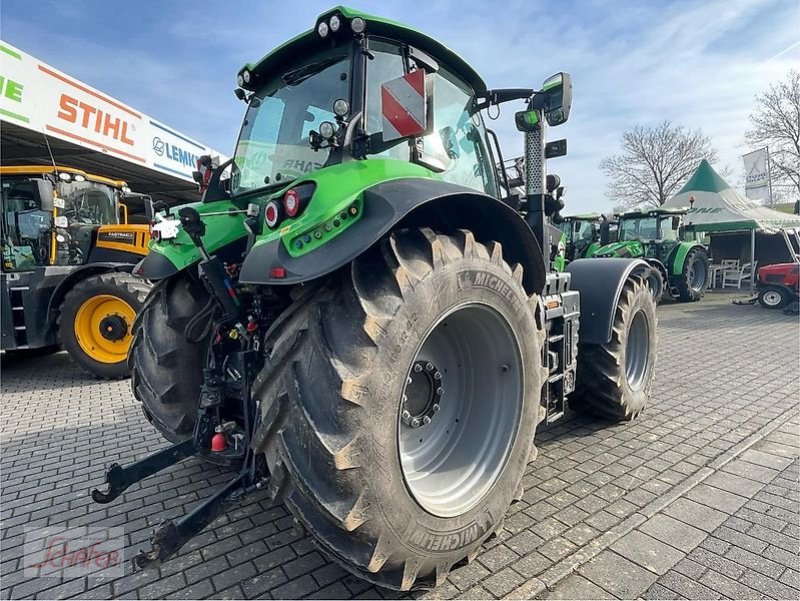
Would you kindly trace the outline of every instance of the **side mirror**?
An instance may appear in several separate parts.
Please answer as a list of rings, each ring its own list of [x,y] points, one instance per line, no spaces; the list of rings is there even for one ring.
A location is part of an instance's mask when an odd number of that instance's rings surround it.
[[[37,197],[34,199],[41,210],[51,212],[55,207],[52,183],[48,180],[41,178],[36,179],[32,179],[33,187],[33,194]]]
[[[568,120],[570,112],[572,99],[572,86],[571,77],[568,73],[560,72],[548,78],[542,85],[542,92],[544,104],[543,108],[546,122],[551,126],[556,126],[564,123]]]
[[[610,226],[609,222],[605,221],[600,224],[600,234],[599,236],[601,245],[604,246],[610,243]]]
[[[381,85],[382,140],[386,142],[406,138],[420,136],[433,130],[432,94],[429,88],[428,79],[423,69],[419,69],[401,77],[388,81]]]
[[[680,216],[673,216],[672,219],[672,228],[673,230],[677,230],[681,227],[682,221]]]
[[[678,234],[678,239],[681,240],[685,240],[686,230],[685,226],[681,225],[677,228]]]

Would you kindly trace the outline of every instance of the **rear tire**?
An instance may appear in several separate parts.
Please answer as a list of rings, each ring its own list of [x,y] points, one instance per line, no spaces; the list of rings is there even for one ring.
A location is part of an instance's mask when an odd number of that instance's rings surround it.
[[[129,373],[126,361],[132,338],[131,332],[136,315],[142,308],[150,288],[149,283],[124,272],[110,272],[86,278],[74,285],[65,296],[60,309],[58,320],[59,335],[63,346],[75,363],[85,371],[99,378],[116,379],[127,377]]]
[[[186,339],[185,328],[190,318],[200,312],[209,300],[208,292],[183,274],[158,283],[135,324],[133,342],[129,356],[133,394],[142,404],[144,415],[168,441],[178,442],[191,437],[195,425],[208,341],[191,342]]]
[[[660,270],[656,266],[652,266],[647,269],[643,269],[635,273],[643,278],[651,294],[656,305],[662,300],[665,289],[665,283],[664,278]]]
[[[649,401],[657,355],[657,321],[655,305],[649,288],[639,276],[631,276],[624,284],[614,318],[611,341],[605,344],[579,344],[576,390],[570,401],[571,407],[579,411],[593,413],[617,421],[634,419],[644,410]]]
[[[693,302],[699,300],[704,296],[709,284],[710,270],[710,264],[709,257],[706,251],[700,248],[693,248],[687,254],[685,258],[682,273],[675,277],[675,285],[679,292],[679,300],[682,302]]]
[[[521,266],[513,270],[503,260],[500,244],[481,245],[465,230],[456,237],[441,236],[425,229],[396,232],[353,262],[348,271],[335,276],[291,315],[276,333],[270,357],[254,388],[263,419],[252,445],[267,457],[273,494],[283,500],[328,556],[360,577],[392,589],[426,588],[443,582],[454,563],[474,557],[484,540],[499,527],[511,501],[521,496],[521,478],[532,455],[534,431],[543,414],[539,399],[545,372],[540,363],[544,332],[534,317],[539,298],[524,293]]]
[[[779,309],[785,307],[792,301],[792,297],[786,289],[776,286],[765,286],[760,288],[758,295],[758,301],[761,306],[767,309]]]

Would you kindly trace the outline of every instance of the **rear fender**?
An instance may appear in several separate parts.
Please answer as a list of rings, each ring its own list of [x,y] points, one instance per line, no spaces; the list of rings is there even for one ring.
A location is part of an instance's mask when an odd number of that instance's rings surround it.
[[[580,320],[579,341],[583,343],[596,344],[606,344],[611,340],[614,318],[625,281],[638,268],[649,267],[648,263],[640,259],[592,258],[573,261],[567,266],[566,271],[571,274],[571,288],[580,292]]]
[[[701,244],[697,242],[680,242],[670,254],[670,258],[668,262],[671,266],[672,275],[682,275],[685,260],[688,254],[692,249],[699,248],[705,250],[705,247]]]
[[[271,285],[283,285],[301,283],[318,278],[334,271],[355,259],[391,230],[403,227],[428,227],[443,233],[452,233],[461,228],[471,230],[479,241],[496,241],[502,243],[505,260],[512,264],[519,263],[524,267],[523,285],[528,293],[541,292],[545,284],[546,269],[540,248],[530,228],[516,211],[495,198],[466,187],[437,180],[411,177],[387,181],[367,188],[361,195],[362,212],[359,219],[340,234],[319,248],[299,256],[292,256],[288,251],[283,240],[277,239],[253,247],[245,260],[238,280],[243,283]],[[273,273],[282,273],[283,277],[273,277]]]

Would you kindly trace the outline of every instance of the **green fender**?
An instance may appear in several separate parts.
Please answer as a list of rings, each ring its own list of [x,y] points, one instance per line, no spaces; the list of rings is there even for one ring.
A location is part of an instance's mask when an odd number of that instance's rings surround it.
[[[599,242],[593,242],[585,248],[581,258],[590,258],[594,257],[597,253],[601,246]]]
[[[680,242],[671,253],[672,260],[671,261],[671,270],[673,275],[678,275],[682,274],[685,260],[690,250],[697,248],[706,249],[703,245],[697,242]]]
[[[360,218],[360,214],[329,230],[324,228],[355,202],[360,205],[362,192],[377,183],[410,177],[440,180],[439,176],[419,165],[397,160],[372,159],[367,161],[347,162],[331,166],[292,181],[280,190],[262,194],[245,194],[230,200],[187,204],[198,210],[207,229],[202,239],[207,252],[213,253],[248,236],[242,214],[208,215],[245,209],[249,203],[259,203],[263,220],[263,207],[270,199],[281,198],[288,188],[312,181],[317,184],[309,207],[294,219],[284,219],[279,229],[271,230],[265,226],[262,234],[256,238],[254,249],[279,240],[291,256],[300,256],[308,253],[331,240]],[[176,239],[159,242],[151,240],[149,254],[134,269],[135,275],[154,280],[163,279],[198,262],[201,258],[197,248],[181,228]],[[310,240],[299,249],[296,243],[299,238]],[[321,232],[319,238],[313,236],[317,231]],[[172,210],[175,215],[180,206]]]

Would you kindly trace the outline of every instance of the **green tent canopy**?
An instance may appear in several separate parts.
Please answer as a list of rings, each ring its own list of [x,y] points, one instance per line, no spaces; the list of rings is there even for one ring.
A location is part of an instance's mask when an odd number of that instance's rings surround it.
[[[800,229],[800,216],[787,214],[767,208],[747,198],[731,187],[713,168],[708,161],[703,159],[695,172],[678,193],[664,204],[663,208],[690,207],[685,221],[687,225],[698,231],[712,232],[758,230],[766,232],[776,232],[782,229]],[[690,203],[690,197],[694,197],[694,203]]]

